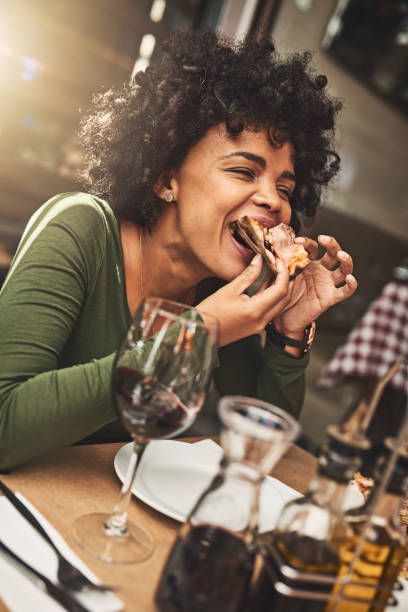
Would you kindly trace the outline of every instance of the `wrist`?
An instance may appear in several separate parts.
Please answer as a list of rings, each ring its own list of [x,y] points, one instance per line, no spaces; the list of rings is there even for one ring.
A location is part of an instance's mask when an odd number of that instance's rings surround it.
[[[299,329],[287,328],[282,322],[280,318],[275,318],[267,325],[272,325],[277,332],[283,336],[291,338],[295,340],[302,340],[304,336],[305,328],[303,327]]]
[[[286,335],[276,328],[275,321],[271,321],[266,328],[267,339],[272,344],[278,346],[294,356],[300,357],[309,351],[315,337],[316,325],[314,321],[299,333],[297,332]]]

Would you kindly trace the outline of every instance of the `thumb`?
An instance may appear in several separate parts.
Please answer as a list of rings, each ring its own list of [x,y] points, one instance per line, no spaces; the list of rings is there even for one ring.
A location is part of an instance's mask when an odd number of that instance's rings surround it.
[[[262,304],[264,300],[269,301],[283,298],[288,295],[289,275],[288,268],[281,258],[276,257],[276,261],[277,275],[274,282],[267,287],[264,291],[256,296],[255,296]]]
[[[230,283],[230,287],[239,294],[243,293],[258,277],[261,272],[262,266],[262,256],[259,254],[257,254],[246,268]]]

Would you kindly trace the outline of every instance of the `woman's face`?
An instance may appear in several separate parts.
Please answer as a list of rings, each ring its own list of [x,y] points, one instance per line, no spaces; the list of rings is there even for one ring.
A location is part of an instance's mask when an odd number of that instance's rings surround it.
[[[180,238],[191,254],[192,265],[201,267],[204,276],[215,276],[228,280],[235,278],[249,263],[253,255],[233,238],[230,228],[230,223],[243,215],[249,215],[268,227],[274,226],[282,222],[289,223],[291,216],[290,196],[295,186],[293,147],[287,142],[280,148],[275,148],[271,145],[265,132],[244,130],[237,136],[231,137],[223,126],[216,126],[210,130],[191,150],[178,170],[173,173],[170,182],[175,197],[176,223]]]

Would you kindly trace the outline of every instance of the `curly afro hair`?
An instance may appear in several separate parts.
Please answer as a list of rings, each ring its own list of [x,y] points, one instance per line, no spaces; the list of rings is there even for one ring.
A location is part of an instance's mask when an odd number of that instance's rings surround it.
[[[231,135],[237,135],[244,129],[267,130],[272,146],[280,147],[285,140],[293,144],[295,156],[296,187],[291,199],[292,209],[312,218],[320,199],[322,187],[328,184],[339,169],[339,157],[333,149],[335,117],[342,103],[326,94],[327,77],[313,72],[310,67],[311,55],[307,52],[294,54],[284,59],[279,58],[271,41],[256,42],[252,40],[238,42],[210,32],[177,32],[163,45],[160,57],[144,72],[138,72],[131,83],[95,96],[93,112],[81,121],[80,136],[85,150],[86,186],[91,192],[108,200],[118,218],[130,220],[143,227],[151,228],[162,210],[163,202],[154,194],[153,187],[161,173],[180,166],[189,151],[213,126],[224,124]],[[292,224],[298,225],[296,212],[292,217]]]

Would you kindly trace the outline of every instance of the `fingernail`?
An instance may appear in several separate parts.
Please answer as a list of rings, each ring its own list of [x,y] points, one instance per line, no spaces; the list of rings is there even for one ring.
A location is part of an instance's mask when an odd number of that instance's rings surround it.
[[[295,240],[296,243],[305,243],[306,241],[304,237],[296,237]]]
[[[251,264],[249,265],[257,265],[261,258],[261,256],[258,252],[258,255],[257,253],[251,261]]]
[[[348,253],[347,253],[343,251],[339,251],[338,254],[338,256],[342,259],[347,260],[349,257]]]
[[[320,235],[319,238],[324,241],[326,241],[330,240],[330,236],[326,235]]]

